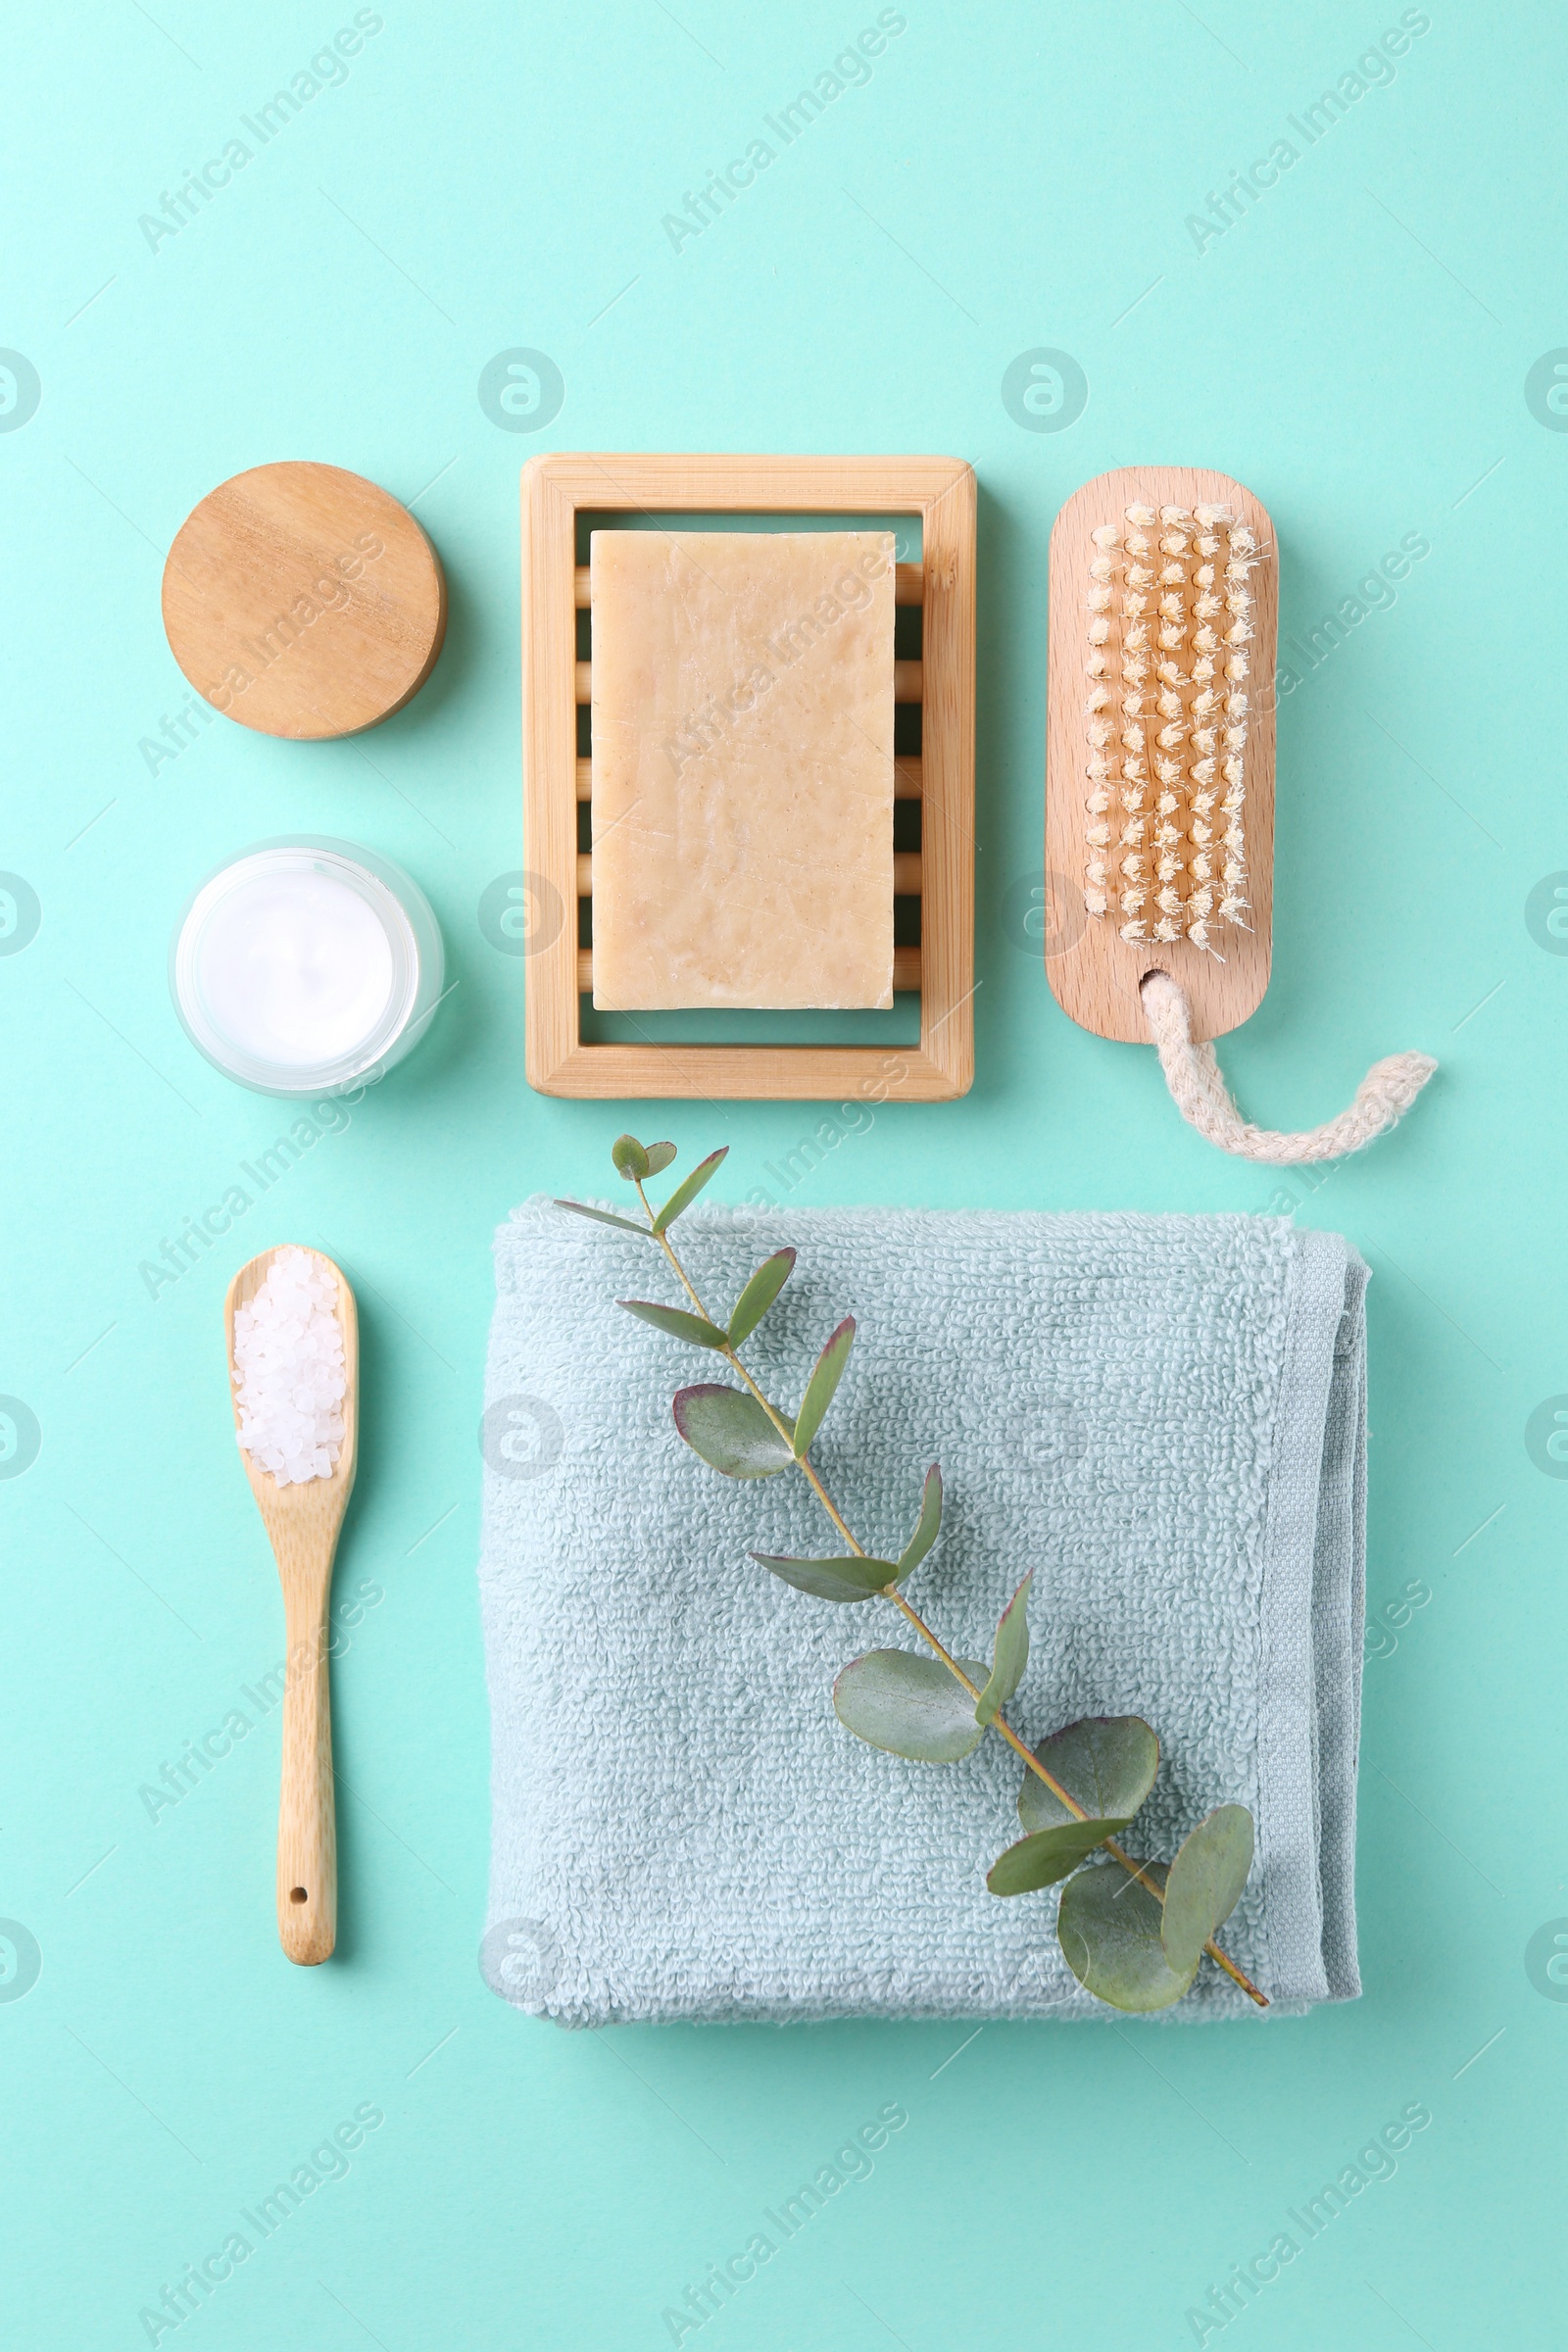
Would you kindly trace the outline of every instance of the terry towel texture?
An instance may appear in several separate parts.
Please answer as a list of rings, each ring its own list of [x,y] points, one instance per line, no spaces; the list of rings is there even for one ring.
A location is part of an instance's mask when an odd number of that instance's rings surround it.
[[[798,1267],[745,1354],[768,1394],[792,1410],[821,1341],[846,1312],[859,1324],[849,1369],[812,1452],[829,1491],[868,1550],[897,1553],[912,1529],[924,1469],[940,1461],[948,1497],[942,1539],[908,1592],[952,1650],[985,1658],[1002,1605],[1033,1566],[1032,1657],[1008,1718],[1031,1742],[1084,1714],[1144,1714],[1163,1743],[1159,1780],[1127,1843],[1159,1859],[1215,1804],[1246,1803],[1258,1827],[1254,1871],[1222,1941],[1283,2012],[1358,1994],[1352,1874],[1363,1605],[1366,1268],[1340,1237],[1245,1216],[697,1210],[677,1228],[682,1255],[710,1310],[723,1315],[761,1256],[792,1242]],[[995,1737],[959,1766],[922,1766],[867,1747],[839,1726],[830,1701],[835,1673],[865,1648],[918,1644],[888,1602],[839,1607],[783,1587],[749,1551],[829,1553],[836,1542],[803,1478],[729,1482],[677,1439],[670,1396],[725,1367],[622,1314],[616,1297],[677,1297],[656,1248],[533,1199],[497,1235],[498,1298],[488,1357],[481,1589],[493,1728],[493,1841],[485,1977],[515,2005],[576,2026],[630,2019],[1113,2016],[1077,1986],[1054,1940],[1055,1889],[999,1901],[983,1873],[1014,1836],[1021,1766]],[[1258,2013],[1208,1962],[1173,2020]]]

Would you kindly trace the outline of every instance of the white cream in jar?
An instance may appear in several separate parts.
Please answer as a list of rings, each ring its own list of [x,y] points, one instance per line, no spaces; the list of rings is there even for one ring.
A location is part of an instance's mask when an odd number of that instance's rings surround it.
[[[433,912],[412,876],[375,854],[341,841],[304,838],[259,844],[201,884],[182,916],[171,952],[171,987],[181,1021],[199,1050],[224,1073],[257,1091],[282,1095],[331,1095],[376,1079],[418,1042],[442,993],[443,951]]]

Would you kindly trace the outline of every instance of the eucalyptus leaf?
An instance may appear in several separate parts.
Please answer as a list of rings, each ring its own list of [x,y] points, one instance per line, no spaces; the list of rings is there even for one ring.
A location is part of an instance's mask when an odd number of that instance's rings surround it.
[[[751,1556],[797,1590],[839,1603],[862,1602],[885,1589],[897,1576],[896,1564],[859,1555],[821,1559],[805,1559],[753,1552]]]
[[[612,1162],[624,1181],[631,1182],[646,1178],[650,1172],[649,1153],[636,1138],[628,1134],[622,1134],[612,1147]]]
[[[555,1204],[599,1222],[652,1239],[650,1227],[633,1222],[612,1213],[567,1200],[557,1200]]]
[[[1168,1868],[1161,1935],[1166,1958],[1173,1972],[1196,1971],[1202,1949],[1232,1912],[1249,1877],[1253,1856],[1254,1838],[1252,1817],[1246,1807],[1227,1803],[1210,1812],[1187,1837]]]
[[[710,1348],[722,1349],[727,1346],[726,1335],[706,1319],[685,1310],[640,1299],[620,1299],[615,1302],[626,1311],[668,1335]]]
[[[728,1335],[731,1346],[737,1348],[752,1334],[774,1301],[795,1264],[798,1253],[794,1248],[784,1248],[762,1262],[743,1289],[730,1317]]]
[[[646,1152],[649,1175],[657,1175],[673,1162],[677,1154],[675,1146],[671,1142],[662,1141],[646,1147]]]
[[[932,1465],[924,1480],[921,1508],[916,1528],[898,1564],[901,1581],[926,1557],[936,1541],[941,1525],[943,1502],[943,1488],[940,1467]]]
[[[856,1331],[855,1319],[847,1316],[835,1330],[824,1347],[811,1373],[797,1418],[795,1432],[795,1454],[798,1459],[805,1455],[815,1436],[846,1367]]]
[[[1001,1707],[1010,1699],[1021,1682],[1030,1650],[1026,1611],[1034,1571],[1028,1572],[999,1620],[991,1671],[975,1709],[976,1722],[987,1728],[993,1723]]]
[[[1010,1896],[1038,1889],[1067,1877],[1100,1844],[1128,1826],[1125,1820],[1112,1818],[1079,1822],[1071,1820],[1036,1832],[1008,1846],[994,1864],[987,1878],[988,1888],[998,1896]]]
[[[985,1735],[973,1718],[973,1704],[961,1685],[938,1660],[899,1650],[875,1650],[852,1661],[839,1675],[833,1689],[833,1705],[844,1726],[873,1746],[918,1761],[956,1762],[971,1753]],[[986,1670],[978,1661],[957,1661],[972,1682],[980,1682]]]
[[[1132,1819],[1152,1788],[1159,1765],[1159,1743],[1150,1725],[1137,1716],[1084,1718],[1066,1727],[1036,1746],[1035,1756],[1090,1817]],[[1024,1828],[1030,1832],[1054,1826],[1075,1818],[1033,1772],[1026,1772],[1017,1809]]]
[[[792,1466],[794,1459],[788,1441],[782,1437],[760,1403],[748,1394],[720,1384],[702,1384],[681,1389],[673,1398],[673,1414],[678,1433],[707,1463],[733,1479],[766,1478]]]
[[[1083,1869],[1068,1880],[1060,1899],[1057,1920],[1058,1942],[1070,1969],[1091,1993],[1113,2007],[1138,2014],[1172,2006],[1190,1988],[1198,1965],[1179,1973],[1169,1966],[1161,1939],[1162,1906],[1157,1896],[1114,1863]],[[1162,1886],[1165,1875],[1162,1865],[1139,1864],[1148,1878]]]
[[[728,1147],[722,1147],[700,1162],[676,1189],[654,1218],[653,1232],[662,1236],[692,1202],[709,1181],[727,1154]]]

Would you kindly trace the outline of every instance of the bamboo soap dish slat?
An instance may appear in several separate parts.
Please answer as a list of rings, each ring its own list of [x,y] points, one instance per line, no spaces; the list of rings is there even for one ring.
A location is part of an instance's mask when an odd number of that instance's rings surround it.
[[[895,857],[895,896],[919,898],[920,945],[895,950],[894,989],[920,994],[919,1046],[585,1043],[581,1034],[581,998],[592,993],[593,957],[572,920],[529,961],[526,1005],[527,1082],[543,1094],[599,1099],[841,1099],[859,1093],[909,1101],[944,1101],[965,1094],[973,1080],[973,868],[976,496],[972,468],[956,459],[550,455],[535,458],[522,472],[522,640],[525,862],[570,907],[592,900],[592,858],[578,852],[577,807],[591,798],[591,762],[578,755],[578,708],[591,700],[592,661],[578,659],[576,612],[590,609],[588,568],[576,563],[579,513],[912,515],[921,521],[921,563],[897,565],[895,602],[922,610],[920,661],[895,663],[895,701],[921,708],[920,753],[895,756],[895,800],[921,805],[921,850]]]

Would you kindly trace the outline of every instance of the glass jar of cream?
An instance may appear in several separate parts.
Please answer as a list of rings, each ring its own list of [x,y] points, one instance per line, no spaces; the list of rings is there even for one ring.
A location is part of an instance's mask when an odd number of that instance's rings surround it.
[[[362,847],[330,838],[297,837],[259,843],[207,878],[194,893],[174,933],[170,956],[171,990],[180,1020],[197,1049],[225,1075],[256,1091],[278,1096],[330,1097],[376,1081],[422,1038],[443,992],[444,951],[433,911],[417,884],[396,864]]]

